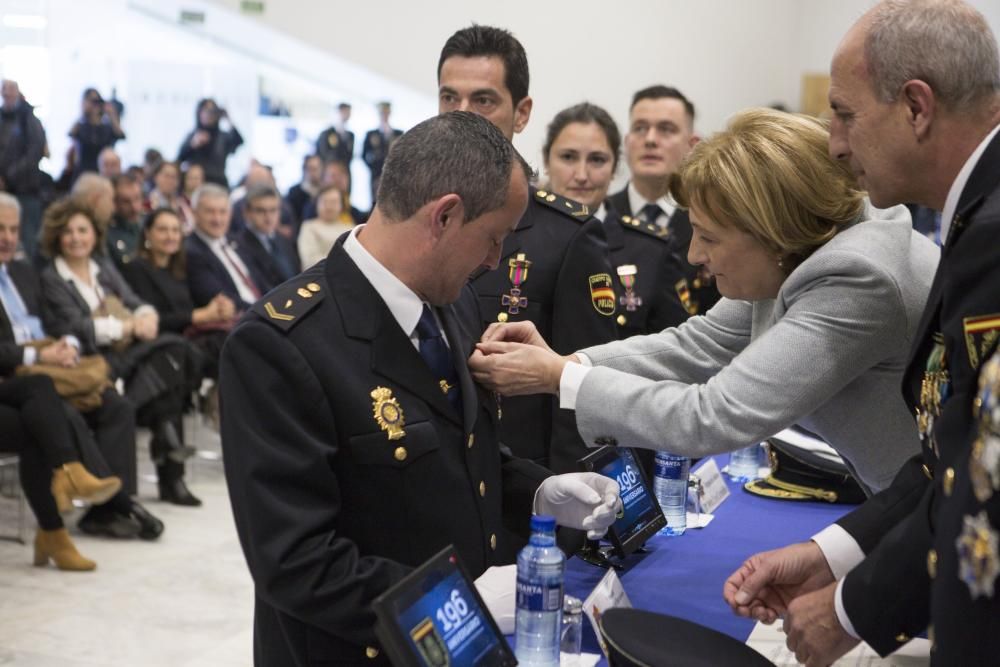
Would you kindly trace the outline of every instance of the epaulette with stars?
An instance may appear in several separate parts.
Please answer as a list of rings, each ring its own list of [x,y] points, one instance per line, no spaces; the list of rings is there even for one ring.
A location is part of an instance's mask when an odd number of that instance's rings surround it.
[[[622,226],[628,229],[634,230],[666,242],[670,238],[670,233],[669,229],[651,223],[647,223],[636,217],[625,215],[620,217],[619,220]]]
[[[252,310],[274,326],[283,331],[289,331],[321,302],[325,296],[319,284],[303,275],[303,280],[292,280],[278,287],[264,298],[256,302]]]
[[[590,218],[592,214],[588,206],[572,200],[563,197],[543,189],[537,189],[534,194],[534,199],[540,203],[544,204],[551,208],[564,214],[568,215],[581,222]]]

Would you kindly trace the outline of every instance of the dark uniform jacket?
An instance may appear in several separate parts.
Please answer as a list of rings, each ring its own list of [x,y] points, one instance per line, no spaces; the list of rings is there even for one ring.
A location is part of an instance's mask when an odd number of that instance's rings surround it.
[[[341,132],[337,127],[330,127],[320,133],[316,143],[316,153],[324,163],[336,161],[345,164],[349,164],[353,158],[355,138],[354,132],[348,131]]]
[[[366,133],[363,144],[362,157],[366,165],[370,168],[373,180],[380,176],[391,145],[397,139],[403,135],[402,129],[391,129],[391,137],[387,139],[381,129],[375,129]]]
[[[677,208],[669,219],[667,227],[669,240],[673,251],[685,272],[686,286],[674,285],[675,291],[687,310],[692,315],[705,313],[720,299],[720,295],[713,281],[699,267],[688,264],[687,255],[693,231],[687,210]],[[631,210],[628,194],[628,187],[610,196],[606,201],[606,207],[621,216],[636,217],[640,212]]]
[[[971,603],[964,583],[958,580],[954,538],[962,528],[958,514],[941,506],[960,502],[954,488],[968,482],[956,473],[968,460],[970,442],[974,435],[973,402],[976,395],[978,369],[990,351],[1000,327],[982,329],[975,325],[1000,318],[1000,245],[1000,135],[989,144],[961,194],[904,377],[903,396],[918,416],[923,452],[907,463],[891,485],[838,522],[859,544],[868,557],[844,579],[843,602],[856,631],[883,656],[928,627],[930,619],[932,575],[934,579],[934,634],[943,647],[947,641],[949,651],[933,651],[934,661],[943,664],[994,664],[1000,639],[996,599]],[[972,637],[976,630],[992,624],[992,632]]]
[[[437,309],[458,370],[463,402],[461,415],[451,406],[422,357],[370,283],[338,243],[326,259],[261,299],[230,336],[223,353],[221,376],[222,435],[227,481],[239,535],[255,585],[255,660],[259,666],[388,664],[375,641],[372,600],[446,545],[453,543],[472,576],[514,559],[515,535],[503,526],[501,515],[512,518],[511,528],[526,532],[535,489],[548,472],[530,463],[503,457],[496,439],[496,409],[490,394],[474,384],[465,363],[479,337],[475,299],[467,290],[457,306]],[[396,440],[390,427],[395,411],[380,401],[394,401],[403,435]]]
[[[684,322],[689,314],[679,298],[676,289],[677,283],[685,279],[683,268],[672,251],[668,233],[661,228],[627,215],[621,216],[609,209],[604,222],[616,292],[618,294],[616,323],[618,327],[619,338],[656,333]]]
[[[553,349],[560,354],[569,354],[589,346],[616,340],[616,296],[602,223],[591,216],[586,207],[543,190],[532,192],[527,210],[517,227],[504,241],[499,268],[493,271],[483,271],[473,276],[472,286],[478,297],[484,325],[498,321],[531,321]],[[577,432],[572,412],[558,409],[558,399],[545,395],[502,398],[501,406],[501,440],[514,454],[540,462],[558,473],[581,470],[577,461],[589,451]],[[518,288],[513,284],[518,280],[515,266],[519,259],[531,263]]]

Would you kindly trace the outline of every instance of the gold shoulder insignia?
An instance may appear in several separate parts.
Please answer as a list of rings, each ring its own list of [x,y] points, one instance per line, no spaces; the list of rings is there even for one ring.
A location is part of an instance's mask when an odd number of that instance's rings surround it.
[[[299,280],[294,280],[280,286],[268,294],[254,305],[252,310],[276,327],[284,331],[288,331],[323,300],[324,292],[320,284],[302,274]]]
[[[541,204],[560,212],[582,221],[591,218],[591,212],[588,206],[572,200],[565,198],[546,190],[539,189],[534,192],[534,199]]]
[[[636,217],[626,216],[619,216],[619,222],[624,228],[638,232],[650,237],[666,242],[670,240],[671,234],[669,229],[653,224],[646,224]]]

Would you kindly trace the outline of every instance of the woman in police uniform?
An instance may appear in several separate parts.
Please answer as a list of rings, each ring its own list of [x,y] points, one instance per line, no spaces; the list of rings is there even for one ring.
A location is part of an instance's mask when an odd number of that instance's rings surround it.
[[[609,248],[618,309],[616,320],[620,338],[659,331],[679,324],[688,318],[689,293],[680,261],[672,254],[665,230],[604,206],[607,192],[619,162],[621,141],[619,130],[609,114],[602,108],[589,103],[582,103],[560,111],[549,124],[543,150],[543,163],[549,182],[548,189],[556,194],[584,204],[594,216],[603,221]]]

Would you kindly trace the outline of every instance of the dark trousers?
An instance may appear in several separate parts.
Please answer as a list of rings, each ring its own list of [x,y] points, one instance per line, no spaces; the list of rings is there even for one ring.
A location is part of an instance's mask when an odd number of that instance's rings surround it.
[[[135,410],[127,400],[111,388],[103,393],[101,406],[82,415],[71,406],[64,403],[66,413],[69,417],[80,459],[90,472],[99,477],[117,475],[122,481],[122,493],[129,496],[137,494],[137,470],[135,424]]]
[[[7,378],[0,382],[0,451],[17,453],[19,457],[19,474],[25,496],[42,529],[53,530],[64,527],[50,490],[52,469],[78,459],[74,450],[68,421],[64,416],[62,399],[58,395],[50,378],[43,375]]]

